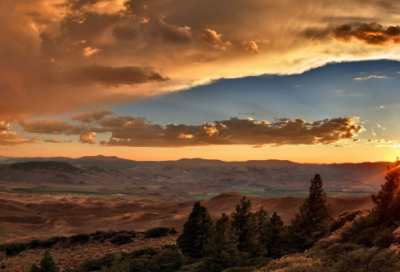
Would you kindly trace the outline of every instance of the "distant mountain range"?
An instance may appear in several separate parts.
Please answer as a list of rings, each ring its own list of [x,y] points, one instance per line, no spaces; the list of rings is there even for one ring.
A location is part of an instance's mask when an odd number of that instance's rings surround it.
[[[300,190],[307,190],[311,178],[317,173],[321,175],[324,182],[324,187],[328,190],[350,190],[375,191],[383,181],[383,175],[390,162],[358,163],[330,164],[305,164],[297,163],[286,160],[255,160],[240,162],[228,162],[217,160],[191,159],[183,159],[175,161],[137,161],[119,158],[114,156],[110,157],[101,156],[88,156],[79,158],[55,157],[45,158],[41,157],[29,158],[19,158],[1,157],[0,166],[0,181],[23,183],[91,184],[112,186],[116,184],[145,185],[165,185],[178,187],[197,186],[216,186],[223,190],[237,186],[250,186],[277,189]]]

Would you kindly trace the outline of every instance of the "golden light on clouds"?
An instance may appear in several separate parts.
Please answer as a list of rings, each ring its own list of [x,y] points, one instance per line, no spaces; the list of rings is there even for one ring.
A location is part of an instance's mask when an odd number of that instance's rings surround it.
[[[392,12],[399,4],[392,1],[363,1],[362,5],[357,0],[343,1],[278,1],[205,1],[195,0],[185,3],[178,1],[146,1],[98,0],[94,1],[52,0],[3,0],[0,4],[1,25],[0,33],[3,38],[0,44],[0,76],[1,86],[0,115],[4,118],[22,115],[60,112],[112,103],[128,102],[136,99],[204,84],[220,78],[231,78],[265,74],[289,74],[298,73],[332,62],[374,59],[398,59],[399,53],[397,46],[399,31],[397,24],[397,15]],[[102,80],[104,70],[114,72],[107,80]],[[54,105],[62,97],[65,103]],[[170,80],[154,80],[158,73],[160,78]]]
[[[144,148],[153,147],[183,147],[191,149],[197,146],[211,146],[216,150],[225,145],[237,150],[239,145],[251,146],[254,155],[267,146],[329,145],[343,147],[347,140],[355,145],[396,146],[396,142],[375,139],[381,136],[383,128],[369,129],[371,141],[357,138],[357,134],[365,130],[364,125],[358,127],[359,120],[345,114],[329,115],[306,122],[301,112],[285,122],[270,122],[226,117],[216,120],[203,120],[211,123],[185,125],[155,124],[143,117],[117,114],[110,110],[96,110],[81,114],[72,114],[76,111],[127,104],[147,98],[211,83],[219,79],[228,79],[264,75],[285,75],[298,74],[329,63],[387,59],[400,60],[400,29],[396,12],[400,7],[400,3],[393,1],[356,0],[258,1],[224,0],[220,1],[202,0],[181,1],[143,0],[0,0],[0,145],[18,147],[33,143],[62,145],[71,141],[70,136],[75,136],[77,144],[84,146],[86,151],[97,146],[112,146],[117,149],[127,146]],[[350,82],[358,84],[389,80],[393,77],[373,72],[351,77]],[[72,119],[54,120],[57,114],[70,114]],[[352,97],[361,96],[359,92],[348,94],[344,92],[336,95]],[[384,103],[371,106],[384,110],[390,108]],[[291,85],[300,91],[304,86],[296,82]]]

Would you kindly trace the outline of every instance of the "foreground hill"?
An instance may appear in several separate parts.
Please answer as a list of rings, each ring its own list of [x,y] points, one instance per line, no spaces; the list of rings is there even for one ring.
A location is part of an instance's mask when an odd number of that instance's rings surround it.
[[[123,196],[100,196],[54,195],[36,195],[0,193],[0,242],[28,239],[35,237],[45,237],[61,235],[67,236],[80,233],[88,233],[100,230],[144,230],[156,227],[174,227],[180,231],[192,208],[195,201],[191,200],[167,199],[155,201],[147,198],[135,198]],[[305,199],[300,197],[264,198],[249,196],[248,198],[252,201],[254,209],[258,209],[262,206],[270,213],[277,212],[285,222],[289,222]],[[219,218],[222,212],[231,213],[240,199],[243,195],[236,193],[225,193],[208,200],[202,201],[203,205],[207,207],[213,218]],[[372,205],[371,196],[351,198],[328,197],[328,201],[332,206],[334,217],[347,210],[370,209]]]
[[[166,193],[181,195],[181,192],[188,192],[187,188],[194,188],[196,193],[220,193],[228,191],[238,191],[236,187],[251,187],[261,191],[288,190],[303,190],[308,187],[310,178],[317,172],[323,177],[325,190],[332,195],[343,195],[343,192],[355,192],[363,195],[374,193],[378,190],[382,179],[381,175],[386,171],[387,162],[347,164],[301,164],[288,161],[273,160],[236,162],[227,162],[216,160],[190,159],[184,159],[176,161],[166,161],[156,162],[127,160],[115,157],[96,156],[73,159],[61,157],[47,158],[5,158],[0,165],[0,181],[23,183],[34,183],[38,185],[44,183],[110,185],[125,184],[141,186],[148,185],[160,188],[166,186],[173,189],[173,192]],[[126,190],[114,191],[108,191],[115,193],[126,193]],[[151,192],[163,195],[162,191]]]

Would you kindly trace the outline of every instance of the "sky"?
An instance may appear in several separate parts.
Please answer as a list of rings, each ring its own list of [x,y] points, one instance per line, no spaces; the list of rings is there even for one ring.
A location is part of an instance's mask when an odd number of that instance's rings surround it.
[[[1,0],[0,6],[0,70],[0,155],[18,157],[91,156],[100,154],[138,160],[176,160],[182,158],[200,158],[233,161],[283,159],[308,163],[331,163],[394,160],[399,154],[400,140],[399,116],[400,102],[400,33],[398,9],[400,4],[393,1],[330,1],[324,0],[238,1],[114,0]]]

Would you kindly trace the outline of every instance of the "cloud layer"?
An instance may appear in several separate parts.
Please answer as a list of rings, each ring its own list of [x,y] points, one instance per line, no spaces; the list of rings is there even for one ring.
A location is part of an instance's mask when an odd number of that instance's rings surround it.
[[[398,41],[400,32],[396,12],[400,3],[388,0],[378,1],[369,0],[361,2],[357,0],[330,1],[326,0],[292,1],[223,0],[218,2],[207,0],[180,1],[86,0],[1,0],[0,5],[0,36],[5,38],[0,40],[0,120],[31,114],[47,114],[65,112],[115,103],[125,103],[155,95],[209,83],[216,79],[265,74],[290,74],[297,73],[332,62],[372,59],[399,59]]]
[[[259,148],[265,145],[279,146],[290,145],[326,145],[335,144],[346,140],[357,141],[356,135],[364,130],[357,118],[350,117],[329,119],[312,122],[308,122],[300,118],[290,119],[282,118],[271,122],[254,120],[250,118],[240,119],[236,118],[197,125],[184,125],[168,124],[164,126],[155,124],[143,117],[135,117],[130,115],[122,116],[109,116],[115,114],[111,111],[103,109],[104,110],[94,110],[88,113],[72,116],[71,119],[76,123],[71,123],[67,121],[42,119],[20,120],[18,124],[24,132],[45,135],[79,135],[79,142],[84,143],[95,144],[95,138],[96,134],[111,133],[110,139],[101,141],[100,145],[115,146],[148,147],[177,147],[223,145],[251,145]]]

